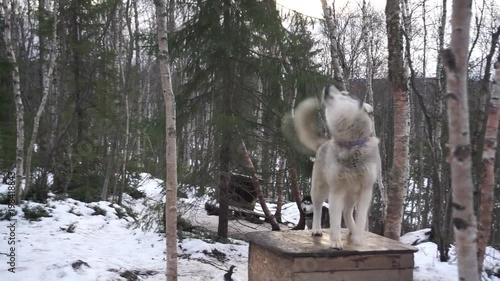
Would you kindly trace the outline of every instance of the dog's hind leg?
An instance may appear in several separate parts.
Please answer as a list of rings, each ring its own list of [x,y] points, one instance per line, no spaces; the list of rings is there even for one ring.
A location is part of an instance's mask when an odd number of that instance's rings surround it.
[[[338,193],[330,192],[329,201],[330,225],[330,248],[338,249],[342,249],[343,247],[341,239],[341,223],[343,208],[344,210],[345,194],[343,193]]]
[[[368,212],[372,198],[372,188],[365,188],[360,194],[359,199],[356,210],[355,226],[352,231],[350,237],[350,241],[354,246],[358,246],[362,244],[362,242],[365,226],[366,225]]]

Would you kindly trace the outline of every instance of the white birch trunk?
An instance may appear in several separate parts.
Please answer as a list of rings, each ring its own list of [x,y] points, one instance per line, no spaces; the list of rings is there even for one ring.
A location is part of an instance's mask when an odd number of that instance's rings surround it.
[[[442,165],[440,161],[442,157],[441,141],[442,131],[442,119],[443,105],[442,98],[445,90],[441,80],[441,75],[443,70],[441,54],[437,56],[436,74],[438,89],[438,94],[435,99],[436,110],[435,111],[435,120],[434,145],[436,152],[436,156],[439,157],[436,162],[437,167],[438,171],[439,181],[441,182]],[[447,12],[447,0],[443,0],[442,5],[442,9],[443,9],[439,27],[438,28],[438,52],[444,48],[444,34],[446,26]]]
[[[372,27],[369,19],[366,0],[363,0],[362,8],[363,26],[363,36],[364,50],[366,58],[366,72],[367,90],[366,94],[367,98],[367,102],[374,107],[373,79],[373,67],[371,47],[373,39],[373,35],[370,31]],[[381,168],[378,176],[377,183],[381,197],[380,201],[381,203],[381,208],[382,218],[385,219],[387,211],[387,190],[383,183],[382,169]],[[376,133],[375,120],[373,120],[373,132],[376,137]]]
[[[119,188],[117,203],[121,205],[124,191],[127,183],[127,170],[126,170],[129,152],[130,126],[130,114],[128,98],[130,75],[131,59],[133,50],[131,45],[128,51],[129,53],[125,55],[123,34],[118,30],[121,30],[123,25],[123,16],[121,16],[118,21],[117,29],[116,31],[119,35],[116,37],[118,41],[117,53],[120,54],[117,58],[118,69],[120,74],[124,105],[125,121],[125,138],[122,150],[123,151],[121,167],[120,166],[121,180]],[[131,28],[130,20],[127,18],[126,23],[128,31],[128,35],[132,38],[133,34]],[[123,6],[120,6],[119,15],[129,16],[125,14]],[[127,58],[123,58],[124,55]]]
[[[142,141],[142,127],[143,101],[144,93],[142,79],[139,79],[139,95],[137,103],[137,113],[136,111],[137,118],[137,122],[140,126],[137,126],[137,130],[136,143],[137,143],[136,150],[137,158],[139,159],[138,164],[138,168],[143,168],[144,160],[142,154],[143,154],[142,147],[143,146]],[[140,51],[139,38],[139,24],[137,4],[137,0],[133,1],[134,17],[135,35],[134,33],[135,39],[135,65],[138,70],[138,74],[141,75]]]
[[[391,82],[391,89],[394,101],[394,144],[393,161],[391,169],[391,179],[390,192],[388,192],[388,205],[384,228],[384,236],[395,240],[399,240],[401,229],[403,211],[403,207],[408,181],[409,131],[410,126],[407,77],[404,62],[402,32],[403,32],[400,21],[400,15],[401,13],[399,0],[387,0],[385,12],[386,16],[389,54],[388,60],[389,72],[389,78]]]
[[[122,204],[122,199],[123,193],[125,189],[125,185],[127,184],[127,179],[126,166],[128,158],[129,134],[130,136],[130,119],[128,99],[128,96],[125,92],[125,111],[126,117],[125,124],[126,122],[125,135],[125,141],[123,150],[122,169],[121,167],[122,180],[120,188],[120,191],[118,195],[118,204]]]
[[[482,167],[480,193],[480,205],[478,231],[478,268],[480,273],[482,272],[486,246],[490,239],[494,201],[495,171],[495,164],[497,144],[497,139],[500,114],[500,56],[495,65],[495,81],[491,95],[487,113],[487,120],[482,160]]]
[[[102,201],[106,201],[108,197],[109,184],[111,177],[111,176],[114,172],[114,157],[118,140],[117,139],[117,132],[115,132],[112,142],[111,146],[111,150],[108,156],[105,175],[103,186],[101,194],[101,199]]]
[[[57,53],[56,47],[57,21],[57,0],[54,1],[53,16],[52,37],[49,44],[49,53],[42,58],[41,57],[42,65],[42,99],[36,114],[31,137],[26,158],[26,180],[25,187],[23,191],[23,197],[29,193],[31,185],[31,164],[34,148],[38,134],[40,120],[44,112],[45,108],[50,92],[51,79],[53,75]],[[49,0],[45,1],[45,8],[48,14],[51,12]]]
[[[405,81],[407,84],[407,102],[405,110],[406,111],[405,120],[403,121],[406,125],[406,129],[405,134],[407,137],[406,146],[407,146],[406,150],[405,165],[407,168],[405,183],[403,186],[403,201],[405,205],[401,211],[403,214],[407,204],[406,200],[409,192],[409,184],[407,179],[409,176],[410,165],[409,160],[409,144],[411,125],[411,109],[415,108],[412,104],[412,99],[409,97],[413,94],[412,89],[409,84],[409,78]],[[408,0],[401,0],[401,8],[403,27],[403,31],[409,36],[403,36],[405,39],[406,49],[411,50],[412,27],[411,24],[410,11],[408,5]],[[411,57],[411,52],[405,52],[404,69],[406,78],[410,77]]]
[[[20,204],[21,194],[22,194],[21,185],[23,177],[24,149],[24,143],[25,139],[24,134],[24,107],[21,94],[19,70],[17,63],[12,40],[11,35],[11,31],[12,25],[11,21],[12,11],[10,6],[9,8],[9,0],[2,0],[2,12],[4,19],[4,39],[6,48],[7,58],[11,64],[12,70],[11,69],[13,91],[16,108],[16,165],[15,198],[16,204]]]
[[[176,141],[176,124],[175,99],[172,87],[170,64],[169,57],[167,31],[167,13],[165,0],[155,0],[157,23],[157,27],[159,51],[158,57],[160,65],[160,71],[162,90],[165,104],[166,116],[166,202],[165,207],[166,227],[166,262],[167,268],[166,273],[167,281],[177,281],[177,239],[176,235],[177,231],[177,172]]]
[[[452,30],[450,48],[442,51],[443,61],[446,73],[446,80],[449,134],[449,154],[448,158],[451,168],[453,219],[458,265],[459,280],[475,281],[479,280],[477,257],[477,220],[474,214],[473,197],[473,187],[471,171],[471,154],[467,84],[469,38],[472,0],[453,0],[451,20]]]
[[[257,166],[260,167],[260,172],[262,173],[264,172],[263,167],[264,167],[263,162],[263,155],[264,145],[261,141],[257,147],[257,154],[258,156],[257,161],[258,161]],[[263,101],[259,100],[258,104],[258,108],[256,109],[257,123],[258,124],[262,124],[263,122],[263,116],[264,108]],[[262,81],[258,76],[257,81],[257,88],[259,93],[263,93],[263,85]],[[264,128],[259,128],[256,133],[258,139],[263,139],[264,133]]]
[[[363,0],[362,8],[363,28],[363,42],[364,46],[363,47],[366,58],[366,71],[367,91],[366,93],[367,97],[367,101],[370,105],[374,106],[373,85],[373,66],[371,53],[372,35],[370,31],[372,27],[369,18],[367,9],[368,9],[367,5],[366,0]]]
[[[336,83],[336,87],[341,91],[347,91],[346,85],[344,79],[344,75],[343,70],[340,64],[339,56],[338,43],[338,34],[337,27],[334,22],[331,8],[328,5],[326,0],[321,0],[322,7],[323,11],[330,42],[330,50],[332,62],[333,73],[333,77]]]

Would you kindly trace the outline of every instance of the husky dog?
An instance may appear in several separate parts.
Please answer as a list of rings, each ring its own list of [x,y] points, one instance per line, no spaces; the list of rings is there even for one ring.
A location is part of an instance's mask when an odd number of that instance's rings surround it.
[[[305,219],[306,225],[308,229],[312,229],[313,213],[313,208],[311,196],[304,196],[304,197],[301,202],[301,208],[305,214]],[[321,215],[321,228],[330,228],[330,220],[328,207],[324,206],[322,206]]]
[[[310,149],[316,151],[316,156],[312,174],[311,196],[314,210],[312,229],[312,236],[322,236],[321,223],[321,211],[323,202],[328,198],[329,202],[330,226],[330,248],[343,249],[341,238],[341,225],[342,213],[346,225],[350,232],[349,243],[355,246],[361,245],[369,207],[371,203],[373,186],[378,176],[381,165],[378,145],[380,140],[374,136],[372,115],[373,107],[351,96],[346,92],[341,92],[333,86],[325,87],[323,99],[321,103],[315,98],[309,98],[300,103],[295,112],[294,124],[300,141]],[[318,107],[324,109],[325,119],[331,138],[322,137],[318,133],[316,116]],[[356,210],[356,216],[354,220],[353,216],[354,207]]]

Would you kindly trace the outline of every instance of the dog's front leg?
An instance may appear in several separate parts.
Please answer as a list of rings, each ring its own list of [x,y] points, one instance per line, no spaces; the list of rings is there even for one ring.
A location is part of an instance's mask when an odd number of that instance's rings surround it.
[[[322,205],[323,203],[318,201],[318,202],[313,203],[313,214],[312,231],[312,235],[315,236],[320,236],[322,235],[321,224],[321,219]]]
[[[344,199],[345,195],[343,194],[335,193],[331,192],[329,198],[329,203],[330,225],[330,248],[338,249],[342,249],[343,245],[341,239],[341,223],[342,213],[344,206]]]

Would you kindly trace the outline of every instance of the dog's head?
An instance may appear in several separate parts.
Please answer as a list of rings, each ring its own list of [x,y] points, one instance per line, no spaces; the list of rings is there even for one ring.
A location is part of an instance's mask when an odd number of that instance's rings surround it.
[[[326,122],[331,133],[334,138],[339,141],[350,141],[354,139],[359,139],[370,136],[373,131],[373,127],[371,115],[373,114],[373,107],[366,103],[356,97],[352,96],[346,91],[340,91],[334,86],[333,85],[325,87],[325,89],[321,106],[325,111]]]
[[[303,212],[307,215],[308,214],[312,214],[313,212],[313,207],[312,200],[310,196],[304,196],[301,202],[301,208]]]

